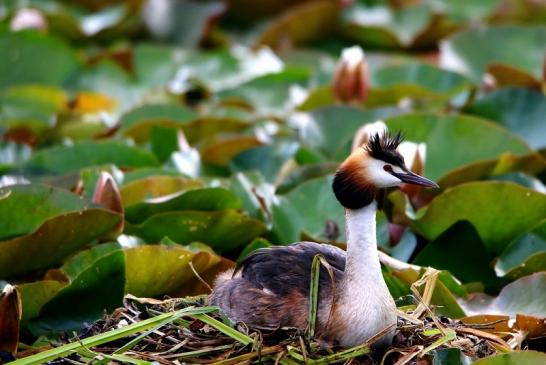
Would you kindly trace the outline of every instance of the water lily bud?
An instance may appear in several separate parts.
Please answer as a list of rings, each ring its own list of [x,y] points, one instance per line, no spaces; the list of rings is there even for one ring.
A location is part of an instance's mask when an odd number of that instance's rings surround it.
[[[358,129],[354,136],[352,146],[352,151],[354,151],[358,148],[368,143],[368,141],[371,135],[379,133],[383,133],[388,130],[386,125],[383,121],[379,120],[373,123],[369,123],[364,125]]]
[[[412,171],[418,174],[423,174],[426,155],[426,143],[416,143],[409,141],[403,141],[397,148],[398,152],[403,156],[407,167]]]
[[[47,23],[45,18],[39,10],[27,8],[20,8],[17,12],[11,21],[10,26],[11,31],[18,31],[26,29],[32,29],[47,30]]]
[[[336,68],[333,83],[333,92],[336,99],[341,102],[346,103],[355,102],[362,103],[367,99],[368,91],[368,67],[364,52],[360,46],[353,46],[342,51],[341,58]]]

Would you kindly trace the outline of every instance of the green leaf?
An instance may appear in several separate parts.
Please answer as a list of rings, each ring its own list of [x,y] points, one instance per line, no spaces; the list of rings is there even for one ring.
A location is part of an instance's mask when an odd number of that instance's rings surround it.
[[[320,108],[310,113],[311,119],[307,121],[301,128],[300,133],[302,141],[308,147],[319,151],[332,160],[338,161],[342,161],[349,155],[351,148],[352,140],[356,131],[364,124],[374,122],[397,113],[397,109],[374,109],[364,110],[359,108],[344,106],[330,106],[328,107]]]
[[[531,147],[538,149],[546,147],[546,142],[543,136],[546,135],[546,123],[544,123],[544,115],[546,115],[546,99],[543,93],[535,90],[523,88],[503,88],[484,95],[477,100],[470,106],[465,111],[498,122],[514,133],[523,137]]]
[[[103,209],[94,208],[73,212],[63,213],[46,221],[35,231],[27,235],[0,242],[0,278],[30,272],[34,270],[47,268],[57,263],[78,249],[101,238],[105,238],[115,231],[122,218],[118,213]]]
[[[67,282],[52,280],[44,280],[40,281],[20,284],[17,286],[21,294],[21,299],[23,307],[21,323],[21,328],[24,328],[30,320],[38,316],[42,307],[54,297],[61,289],[67,285]]]
[[[223,188],[198,188],[185,191],[170,197],[168,199],[160,198],[155,201],[149,200],[126,207],[125,211],[126,219],[133,223],[140,223],[153,215],[164,212],[185,210],[208,211],[212,211],[228,209],[240,209],[242,206],[241,200],[232,192]]]
[[[120,132],[124,135],[133,138],[136,142],[140,143],[148,141],[152,126],[158,126],[176,128],[194,120],[199,116],[193,110],[174,104],[155,104],[138,107],[128,112],[121,117],[119,122],[121,126]]]
[[[80,197],[68,191],[41,184],[32,184],[30,185],[17,185],[0,188],[0,220],[3,224],[0,228],[0,240],[3,240],[26,234],[34,231],[47,220],[66,213],[82,210],[88,207],[91,204]]]
[[[516,351],[508,353],[496,355],[480,359],[474,362],[473,361],[473,365],[538,365],[546,363],[546,354],[536,351],[524,350],[526,351]]]
[[[80,142],[70,146],[57,146],[41,150],[34,154],[28,162],[23,165],[25,169],[32,172],[51,173],[61,174],[77,170],[86,167],[109,164],[114,164],[121,168],[155,166],[159,165],[157,159],[151,154],[143,150],[130,146],[123,142],[119,141],[110,140],[101,142]]]
[[[124,206],[128,207],[144,201],[168,196],[173,194],[177,194],[187,189],[189,189],[203,186],[201,181],[178,176],[160,175],[152,175],[139,180],[129,182],[121,187],[120,192]]]
[[[125,292],[140,297],[151,297],[172,292],[186,285],[192,285],[192,281],[197,279],[190,266],[193,260],[194,269],[199,273],[219,262],[220,258],[213,253],[205,251],[195,251],[179,245],[173,245],[145,245],[126,249],[124,252],[126,259],[126,277]],[[195,255],[199,255],[199,259],[194,261]]]
[[[459,221],[443,233],[432,242],[425,246],[423,250],[418,254],[412,263],[422,266],[428,266],[443,270],[447,270],[458,278],[464,282],[471,282],[480,281],[488,288],[497,287],[498,283],[495,273],[491,267],[492,258],[472,225],[465,221]],[[473,255],[473,260],[468,260],[469,252]]]
[[[544,44],[546,44],[546,28],[541,26],[519,25],[499,25],[468,29],[458,33],[444,41],[441,45],[441,64],[445,67],[452,69],[468,76],[479,84],[489,64],[498,63],[514,66],[538,79],[542,79],[542,67],[544,60]]]
[[[30,329],[35,336],[55,331],[80,330],[84,325],[102,317],[105,311],[109,312],[121,305],[124,293],[125,275],[125,258],[119,244],[112,243],[99,245],[78,254],[65,263],[61,268],[66,274],[70,280],[69,284],[62,289],[46,304],[42,307],[39,318],[33,320],[29,323]]]
[[[408,141],[426,143],[426,154],[425,165],[426,175],[434,181],[451,170],[478,161],[497,158],[502,154],[511,152],[515,155],[529,154],[532,150],[519,138],[502,128],[486,120],[462,115],[444,115],[418,113],[414,114],[408,114],[392,117],[385,121],[390,131],[396,131],[400,130],[404,132]],[[477,145],[476,141],[483,141]]]
[[[500,254],[509,243],[517,236],[529,230],[543,219],[546,211],[546,195],[524,188],[512,183],[500,182],[476,182],[460,185],[447,190],[433,200],[428,207],[418,212],[419,216],[411,222],[415,230],[429,240],[433,240],[438,237],[457,221],[465,220],[471,223],[476,229],[486,248],[492,253]]]
[[[546,220],[544,220],[531,230],[520,236],[510,243],[502,253],[495,265],[495,270],[498,276],[506,276],[511,279],[514,279],[531,274],[535,272],[546,271]]]
[[[51,85],[62,85],[81,67],[80,63],[74,52],[66,45],[58,39],[36,32],[27,31],[23,32],[0,32],[0,54],[4,55],[0,59],[0,89],[14,85],[37,83]]]
[[[261,222],[231,209],[213,212],[191,211],[181,211],[161,213],[150,217],[139,226],[135,227],[137,233],[149,242],[159,242],[163,237],[167,237],[181,244],[188,244],[195,241],[206,243],[219,253],[232,251],[242,246],[263,233],[266,229]]]
[[[336,199],[331,189],[332,178],[330,175],[322,178],[312,179],[300,185],[286,194],[278,197],[278,203],[272,206],[273,220],[273,233],[277,242],[288,244],[294,242],[299,241],[303,232],[313,237],[327,239],[325,233],[328,222],[333,222],[338,228],[340,235],[336,240],[343,241],[345,236],[344,231],[345,221],[343,208]]]
[[[240,172],[252,170],[260,171],[263,176],[269,181],[274,182],[277,177],[282,166],[288,160],[295,154],[298,147],[298,143],[291,141],[280,141],[270,145],[255,147],[242,152],[232,159],[229,166],[232,172]],[[263,163],[267,160],[267,164]]]

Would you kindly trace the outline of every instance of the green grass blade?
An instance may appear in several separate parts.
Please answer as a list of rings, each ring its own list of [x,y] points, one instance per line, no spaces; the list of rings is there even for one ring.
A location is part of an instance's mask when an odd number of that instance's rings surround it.
[[[79,349],[83,347],[93,347],[113,341],[153,328],[158,324],[167,319],[176,316],[182,313],[186,315],[192,315],[196,312],[202,312],[205,308],[209,312],[216,309],[214,307],[202,308],[194,308],[190,307],[167,313],[166,313],[117,329],[104,333],[99,334],[82,340],[78,342],[74,342],[49,350],[23,358],[16,360],[10,364],[19,365],[39,364],[72,354]]]
[[[241,343],[245,345],[251,344],[255,341],[252,338],[244,334],[221,322],[205,314],[192,314],[191,316],[215,328],[219,331]]]
[[[309,298],[309,306],[308,329],[307,335],[308,339],[314,338],[316,324],[318,304],[318,293],[320,273],[320,266],[321,264],[320,255],[316,254],[313,259],[311,269],[310,289]]]

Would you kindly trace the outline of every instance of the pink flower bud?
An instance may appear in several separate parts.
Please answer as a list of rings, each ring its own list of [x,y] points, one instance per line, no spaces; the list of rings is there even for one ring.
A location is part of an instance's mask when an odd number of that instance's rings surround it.
[[[17,12],[11,21],[10,26],[11,31],[18,31],[26,29],[32,29],[47,30],[47,23],[45,18],[39,10],[27,8],[20,8]]]
[[[333,83],[333,92],[336,100],[345,103],[355,102],[362,103],[367,99],[368,91],[368,68],[364,53],[361,47],[357,46],[353,46],[342,51],[341,58],[336,68]]]

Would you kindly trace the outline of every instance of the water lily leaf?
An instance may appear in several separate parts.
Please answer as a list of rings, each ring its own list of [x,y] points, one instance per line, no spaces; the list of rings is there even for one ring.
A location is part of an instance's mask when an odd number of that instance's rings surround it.
[[[275,115],[282,114],[296,107],[299,102],[290,100],[290,92],[291,86],[302,85],[306,83],[310,75],[308,69],[296,68],[285,68],[283,71],[258,77],[251,80],[234,88],[224,90],[218,95],[223,98],[235,98],[243,100],[254,106],[259,113],[266,115],[270,114]]]
[[[29,233],[34,231],[45,221],[54,217],[70,212],[78,211],[86,208],[91,204],[78,196],[68,191],[41,184],[32,184],[30,185],[17,185],[0,188],[0,219],[3,223],[0,229],[0,240],[4,240]]]
[[[136,233],[149,242],[159,242],[163,237],[167,237],[181,244],[187,244],[196,241],[205,243],[219,253],[232,251],[242,246],[266,231],[263,223],[231,209],[213,212],[195,211],[184,211],[168,212],[155,215],[147,219],[140,225],[135,227]]]
[[[536,365],[541,364],[546,362],[546,354],[540,352],[534,351],[527,350],[523,351],[516,351],[508,353],[496,355],[480,359],[472,363],[475,365]]]
[[[284,194],[306,181],[312,179],[332,174],[338,169],[338,163],[324,162],[323,163],[307,164],[296,168],[283,178],[276,190],[277,194]]]
[[[252,148],[242,152],[233,158],[230,163],[230,167],[231,171],[237,172],[254,170],[259,171],[269,181],[274,182],[278,176],[281,167],[295,154],[298,147],[298,143],[293,141],[280,141],[276,143]],[[268,163],[264,165],[264,161],[268,161]]]
[[[407,5],[396,9],[382,5],[373,7],[368,7],[358,4],[344,12],[344,19],[347,23],[342,30],[343,34],[352,40],[369,47],[388,49],[399,48],[426,47],[433,44],[457,28],[456,24],[447,20],[439,14],[435,14],[431,8],[426,4]]]
[[[230,181],[231,185],[230,190],[234,192],[242,201],[244,210],[251,216],[266,222],[269,228],[271,220],[271,206],[276,201],[275,188],[272,183],[267,182],[261,173],[257,171],[234,173]]]
[[[0,52],[3,56],[0,60],[0,89],[13,85],[32,84],[63,85],[82,66],[74,51],[58,39],[36,32],[26,31],[24,32],[1,32],[0,37]]]
[[[211,211],[230,209],[240,209],[242,206],[241,200],[233,193],[229,190],[222,188],[197,188],[189,190],[164,198],[147,200],[127,207],[126,212],[126,219],[133,223],[140,223],[153,215],[164,212],[186,210]]]
[[[121,168],[135,167],[156,166],[158,165],[157,159],[151,154],[143,150],[130,146],[125,143],[120,141],[109,140],[101,142],[92,142],[90,141],[80,142],[70,146],[57,146],[41,150],[34,154],[26,164],[22,165],[25,169],[32,172],[53,173],[61,174],[77,170],[86,167],[109,164],[114,164]]]
[[[320,108],[310,113],[311,119],[301,127],[300,132],[302,142],[308,147],[319,151],[332,160],[337,161],[342,161],[348,156],[351,150],[352,140],[356,131],[364,124],[374,122],[397,113],[397,109],[390,108],[363,110],[359,108],[344,106],[331,106]]]
[[[30,319],[36,318],[39,314],[42,307],[54,297],[61,289],[67,285],[67,282],[54,280],[43,280],[35,282],[19,284],[18,287],[20,291],[22,300],[23,309],[23,313],[21,321],[21,327],[25,328]]]
[[[199,187],[204,184],[200,181],[178,176],[158,175],[154,175],[142,179],[130,182],[122,186],[120,190],[121,196],[124,206],[128,207],[130,206],[149,199],[157,198],[181,192],[182,190],[192,188]]]
[[[426,142],[426,153],[425,164],[427,177],[435,180],[451,170],[477,161],[498,158],[502,153],[512,152],[515,156],[532,153],[531,149],[518,137],[488,121],[473,117],[458,115],[444,115],[417,113],[391,117],[385,121],[390,131],[405,131],[406,139],[413,142]],[[487,143],[475,144],[479,140]]]
[[[465,110],[467,112],[498,122],[514,133],[523,137],[532,148],[539,149],[546,147],[546,142],[543,136],[546,135],[546,123],[544,123],[544,115],[546,115],[546,99],[542,92],[530,89],[522,88],[503,88],[484,95],[477,100]]]
[[[236,136],[234,137],[225,137],[208,143],[201,151],[201,156],[203,161],[212,165],[219,166],[227,166],[233,158],[243,152],[263,144],[256,136]]]
[[[442,349],[438,349],[433,352],[433,360],[432,365],[469,365],[472,363],[472,359],[464,354],[461,349],[455,348],[444,348]]]
[[[294,242],[299,241],[302,233],[305,233],[314,237],[328,240],[326,229],[328,224],[336,226],[339,234],[338,241],[343,241],[345,236],[344,210],[336,199],[331,189],[332,177],[328,176],[322,178],[312,179],[300,185],[286,194],[278,197],[278,202],[272,206],[273,222],[273,228],[272,232],[275,237],[275,241],[284,244],[288,244]]]
[[[520,186],[512,183],[502,182],[475,182],[461,185],[447,190],[433,200],[428,207],[418,212],[420,216],[410,222],[414,229],[428,239],[433,240],[437,238],[457,221],[466,220],[474,226],[485,246],[491,253],[500,254],[515,237],[529,230],[542,220],[546,211],[546,195]]]
[[[496,86],[500,88],[513,86],[531,88],[541,90],[541,85],[540,80],[535,79],[533,76],[513,66],[507,65],[505,64],[493,63],[488,66],[488,72],[494,79]]]
[[[487,249],[482,242],[477,232],[471,224],[465,221],[459,221],[426,246],[418,254],[412,263],[422,266],[428,266],[443,270],[447,270],[458,278],[464,282],[471,282],[480,281],[488,288],[496,287],[499,284],[491,265],[492,258]],[[472,251],[473,261],[468,260],[468,253]]]
[[[29,322],[29,328],[34,335],[39,335],[59,331],[81,330],[86,323],[90,323],[97,319],[102,317],[105,311],[109,312],[121,305],[124,293],[125,275],[125,258],[121,247],[116,243],[97,245],[89,250],[81,252],[66,262],[61,269],[71,281],[63,288],[48,302],[42,307],[39,317]]]
[[[220,262],[220,258],[212,252],[202,251],[197,251],[175,244],[169,245],[145,245],[124,250],[126,261],[126,277],[125,292],[139,297],[151,297],[172,292],[186,285],[192,285],[196,277],[190,265],[191,262],[197,274],[202,272]]]
[[[506,276],[511,279],[515,279],[524,276],[529,275],[535,272],[546,271],[546,220],[540,223],[530,231],[520,236],[510,243],[502,253],[495,265],[495,270],[498,276]]]
[[[83,246],[101,238],[109,237],[118,227],[122,219],[118,213],[104,209],[92,208],[73,212],[67,212],[45,221],[37,230],[32,233],[5,241],[0,242],[0,277],[7,277],[49,267]]]
[[[323,38],[333,31],[336,24],[337,17],[341,10],[341,5],[337,3],[326,0],[320,0],[300,4],[299,6],[295,6],[285,12],[278,18],[273,20],[269,26],[264,31],[257,42],[260,45],[266,45],[274,49],[278,49],[289,41],[291,45],[299,45],[311,42]]]
[[[171,104],[159,104],[157,105],[146,105],[132,110],[123,115],[119,122],[121,126],[120,132],[124,135],[132,138],[138,143],[143,143],[149,140],[152,127],[157,126],[175,128],[179,127],[196,119],[198,115],[193,110],[182,106]]]
[[[489,63],[501,63],[513,66],[529,74],[538,79],[542,78],[542,67],[544,60],[544,44],[546,44],[546,29],[541,26],[499,25],[466,30],[456,34],[442,42],[441,46],[440,61],[443,67],[457,71],[468,76],[476,82],[480,83]],[[477,43],[481,46],[476,48]]]
[[[546,169],[546,160],[539,154],[534,152],[529,154],[517,156],[509,152],[500,155],[497,159],[474,162],[455,169],[451,170],[436,181],[442,187],[448,187],[471,181],[482,180],[487,178],[498,179],[501,175],[516,171],[534,175]]]

